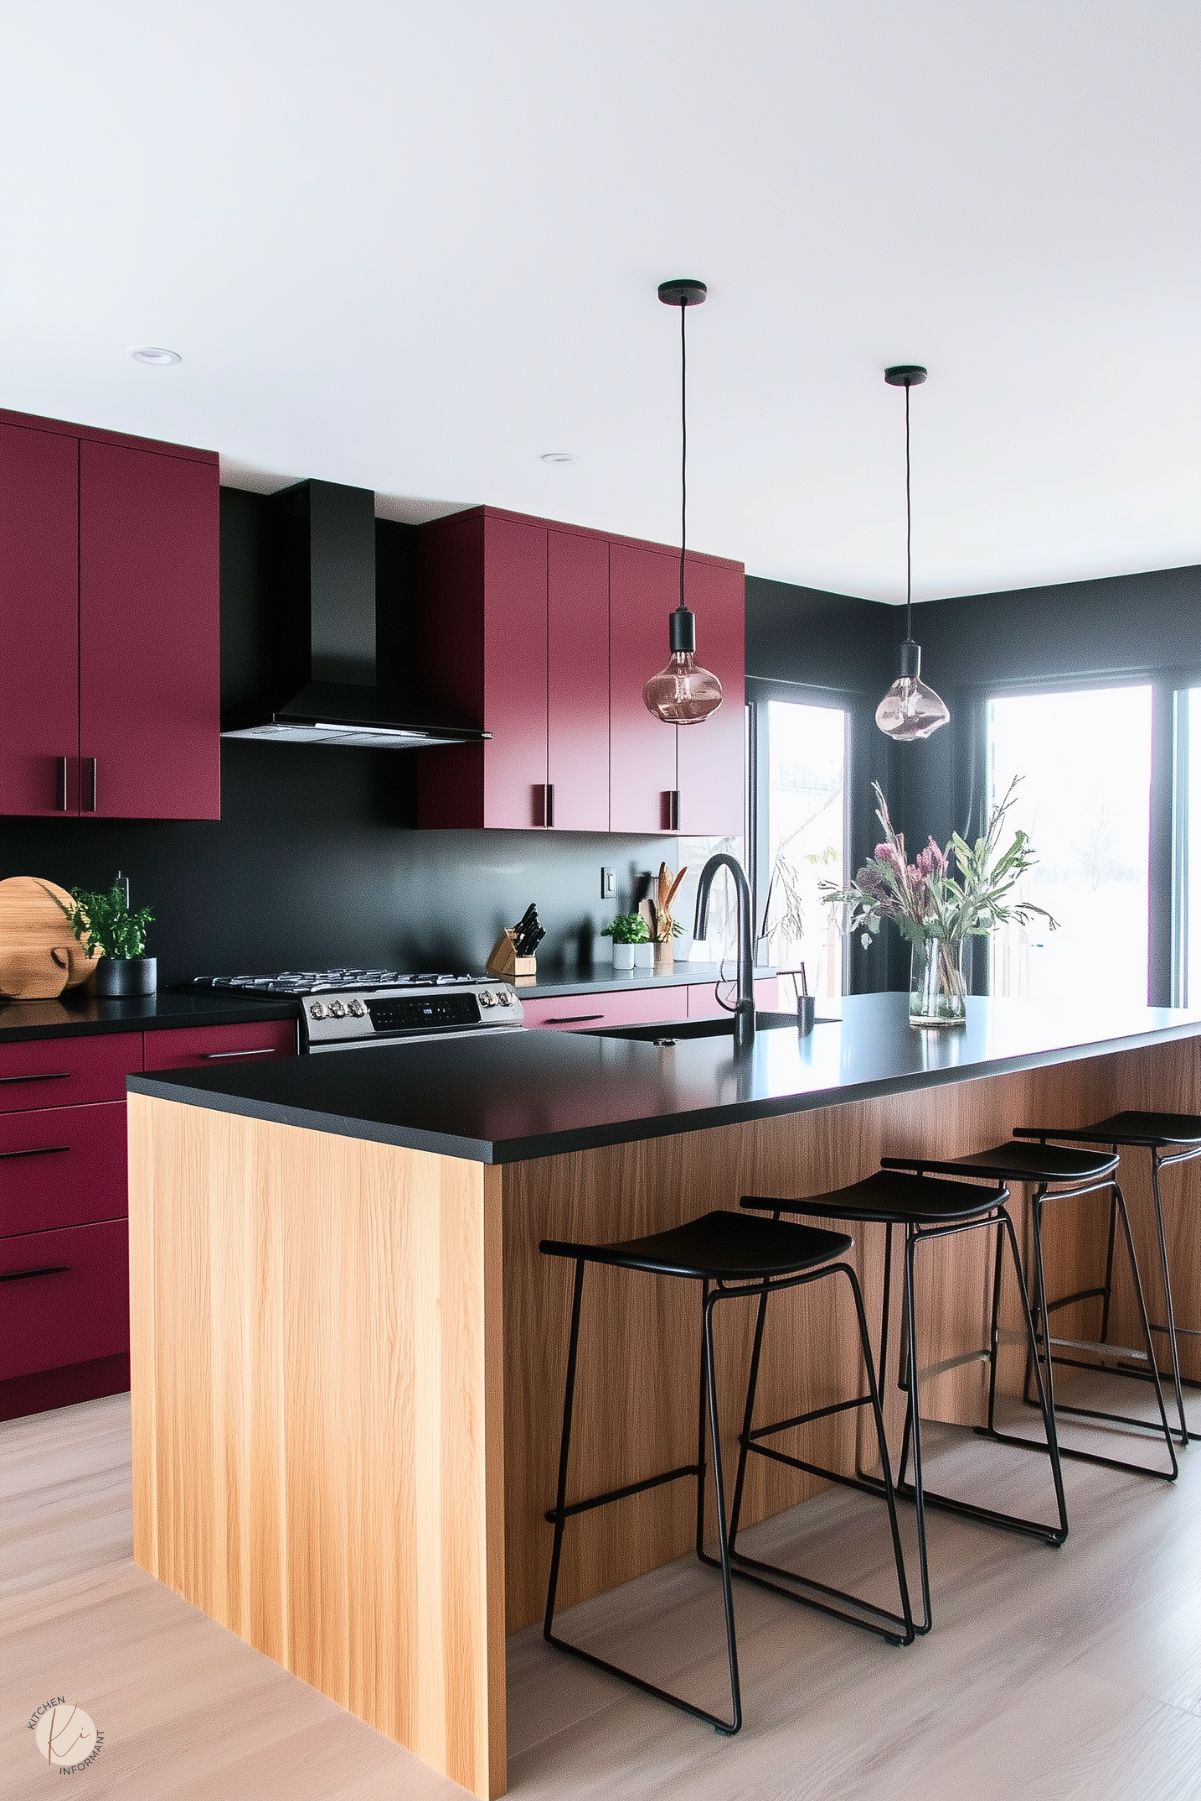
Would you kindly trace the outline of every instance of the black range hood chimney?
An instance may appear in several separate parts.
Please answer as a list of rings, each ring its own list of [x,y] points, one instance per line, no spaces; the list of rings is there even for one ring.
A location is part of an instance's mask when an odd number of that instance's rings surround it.
[[[230,710],[222,718],[223,737],[395,749],[483,742],[489,735],[481,730],[429,723],[400,688],[380,680],[378,611],[385,598],[377,595],[374,497],[371,491],[313,479],[295,485],[270,498],[269,577],[272,587],[272,641],[267,692]]]

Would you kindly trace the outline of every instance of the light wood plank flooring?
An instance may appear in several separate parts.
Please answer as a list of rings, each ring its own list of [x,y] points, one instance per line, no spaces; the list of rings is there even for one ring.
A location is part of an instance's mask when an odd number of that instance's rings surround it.
[[[1177,1488],[1075,1464],[1066,1467],[1073,1536],[1060,1552],[940,1515],[931,1520],[936,1622],[931,1638],[898,1651],[743,1585],[737,1592],[747,1726],[731,1741],[545,1649],[535,1631],[510,1641],[511,1793],[535,1801],[588,1801],[658,1794],[710,1801],[753,1795],[757,1801],[889,1801],[911,1793],[932,1801],[1193,1801],[1201,1794],[1201,1446],[1191,1447]],[[128,1399],[117,1397],[0,1427],[0,1796],[15,1801],[46,1794],[48,1776],[25,1722],[35,1706],[57,1693],[87,1708],[106,1737],[97,1763],[75,1777],[71,1795],[127,1801],[377,1801],[463,1794],[153,1582],[130,1561]],[[563,1628],[717,1704],[724,1675],[716,1578],[686,1560],[564,1615]],[[757,1530],[755,1544],[887,1596],[886,1544],[875,1509],[860,1497],[830,1494]],[[1046,1499],[1046,1464],[955,1436],[938,1452],[927,1479],[1036,1511]]]

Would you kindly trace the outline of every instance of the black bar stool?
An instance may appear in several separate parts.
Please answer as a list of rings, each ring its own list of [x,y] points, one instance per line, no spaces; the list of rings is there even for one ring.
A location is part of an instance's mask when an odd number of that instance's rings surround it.
[[[736,1212],[713,1211],[691,1222],[637,1239],[607,1245],[543,1240],[541,1252],[574,1260],[575,1270],[556,1499],[545,1518],[555,1526],[543,1634],[547,1642],[732,1735],[741,1728],[742,1714],[731,1579],[732,1573],[898,1644],[911,1643],[914,1633],[883,1421],[861,1292],[853,1267],[841,1259],[854,1243],[847,1235],[746,1217]],[[887,1501],[901,1605],[899,1615],[791,1572],[737,1558],[727,1524],[713,1340],[713,1313],[718,1302],[750,1296],[764,1301],[769,1294],[830,1278],[845,1277],[853,1296],[883,1472],[879,1489]],[[721,1571],[731,1700],[731,1716],[727,1720],[556,1635],[553,1620],[566,1521],[589,1510],[687,1476],[696,1479],[696,1551],[699,1558]],[[701,1283],[701,1334],[697,1461],[578,1501],[567,1502],[568,1465],[585,1267],[591,1262]],[[704,1550],[706,1417],[712,1451],[719,1556],[715,1559]],[[864,1611],[862,1618],[831,1604],[836,1601]],[[805,1586],[811,1595],[783,1586],[784,1582]],[[767,1570],[778,1580],[768,1580],[758,1572]]]
[[[939,1172],[954,1177],[977,1177],[1025,1184],[1030,1192],[1034,1278],[1034,1306],[1040,1325],[1040,1341],[1032,1346],[1027,1367],[1026,1400],[1044,1407],[1049,1397],[1052,1412],[1163,1433],[1170,1468],[1162,1470],[1074,1447],[1059,1446],[1059,1455],[1127,1472],[1175,1480],[1178,1467],[1155,1361],[1150,1326],[1125,1201],[1115,1177],[1118,1153],[1073,1149],[1045,1143],[1024,1140],[1019,1137],[984,1151],[950,1159],[884,1158],[886,1168]],[[1054,1355],[1053,1346],[1082,1350],[1108,1350],[1110,1355],[1143,1360],[1145,1354],[1125,1347],[1053,1339],[1050,1332],[1051,1307],[1066,1305],[1072,1296],[1051,1304],[1047,1295],[1043,1247],[1043,1217],[1048,1203],[1106,1195],[1120,1220],[1142,1323],[1144,1340],[1158,1404],[1161,1425],[1101,1409],[1056,1402],[1052,1363],[1070,1361]],[[999,1282],[994,1281],[991,1333],[993,1350],[987,1433],[998,1441],[1017,1445],[1029,1443],[1020,1436],[1001,1432],[995,1425],[995,1378],[998,1323]],[[1038,1379],[1038,1403],[1028,1394],[1031,1371]],[[1098,1364],[1078,1363],[1078,1367],[1097,1370]],[[1045,1385],[1041,1373],[1045,1362]]]
[[[991,1354],[990,1411],[994,1400],[996,1380],[995,1312],[1003,1275],[1002,1246],[1008,1246],[1018,1286],[1031,1356],[1037,1343],[1015,1231],[1006,1206],[1009,1191],[1005,1185],[934,1179],[924,1174],[927,1164],[912,1173],[897,1173],[886,1158],[884,1170],[860,1182],[829,1194],[797,1200],[744,1197],[744,1207],[833,1219],[886,1225],[881,1335],[878,1384],[882,1386],[886,1374],[894,1226],[905,1233],[903,1373],[897,1378],[907,1400],[897,1492],[915,1503],[922,1603],[918,1632],[929,1632],[932,1622],[925,1516],[926,1504],[1058,1546],[1067,1536],[1068,1524],[1051,1398],[1035,1361],[1047,1442],[1016,1440],[1026,1449],[1045,1452],[1051,1465],[1059,1523],[1051,1526],[927,1490],[923,1476],[914,1271],[918,1246],[929,1241],[989,1227],[996,1232],[994,1268],[994,1327]],[[764,1307],[762,1302],[752,1357],[751,1383],[740,1457],[739,1480],[748,1451],[784,1457],[760,1441],[812,1415],[751,1429],[750,1422]],[[913,1455],[913,1483],[905,1481],[910,1448]],[[855,1484],[872,1489],[877,1479],[865,1475]]]
[[[1181,1326],[1176,1322],[1160,1182],[1161,1169],[1201,1157],[1201,1116],[1125,1110],[1084,1128],[1020,1128],[1017,1137],[1108,1145],[1114,1150],[1147,1149],[1150,1153],[1153,1204],[1165,1318],[1161,1323],[1151,1322],[1151,1331],[1167,1338],[1181,1446],[1199,1436],[1188,1427],[1184,1403],[1183,1386],[1198,1387],[1180,1375],[1179,1337],[1201,1337],[1201,1328]],[[1103,1305],[1101,1338],[1107,1337],[1112,1291],[1112,1275],[1117,1208],[1111,1201],[1105,1281],[1102,1287],[1049,1303],[1051,1312],[1074,1299],[1101,1298]],[[1123,1369],[1112,1373],[1146,1380],[1151,1376],[1149,1371]]]

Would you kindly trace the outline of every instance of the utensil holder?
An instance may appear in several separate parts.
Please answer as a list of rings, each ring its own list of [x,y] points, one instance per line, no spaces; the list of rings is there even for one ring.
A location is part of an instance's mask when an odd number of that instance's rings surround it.
[[[534,983],[537,975],[536,955],[520,956],[516,954],[513,928],[506,928],[494,946],[486,965],[488,973],[503,979],[511,980],[516,985]]]

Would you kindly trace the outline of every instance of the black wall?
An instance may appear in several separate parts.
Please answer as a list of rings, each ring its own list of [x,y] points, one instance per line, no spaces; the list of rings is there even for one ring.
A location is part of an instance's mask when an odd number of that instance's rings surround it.
[[[196,975],[363,962],[406,968],[481,968],[499,931],[536,898],[548,935],[541,954],[546,966],[587,956],[595,927],[615,909],[600,899],[601,864],[616,865],[623,904],[629,902],[631,873],[675,863],[681,848],[655,839],[506,832],[415,832],[415,762],[412,754],[226,741],[222,747],[223,818],[213,823],[108,822],[89,819],[0,819],[0,875],[38,874],[66,885],[103,885],[120,866],[131,878],[134,898],[157,911],[151,948],[160,956],[160,980],[174,983]],[[265,503],[257,495],[222,491],[222,683],[227,701],[253,693],[272,647]],[[386,614],[395,652],[403,655],[409,609],[405,581],[409,527],[380,523],[380,573],[395,601]]]
[[[924,743],[895,747],[901,809],[908,831],[922,842],[929,831],[939,839],[978,816],[984,799],[979,790],[983,701],[987,694],[1008,687],[1062,682],[1161,679],[1185,685],[1201,679],[1201,568],[1184,568],[926,603],[916,609],[914,629],[923,646],[923,673],[949,703],[951,724]]]

